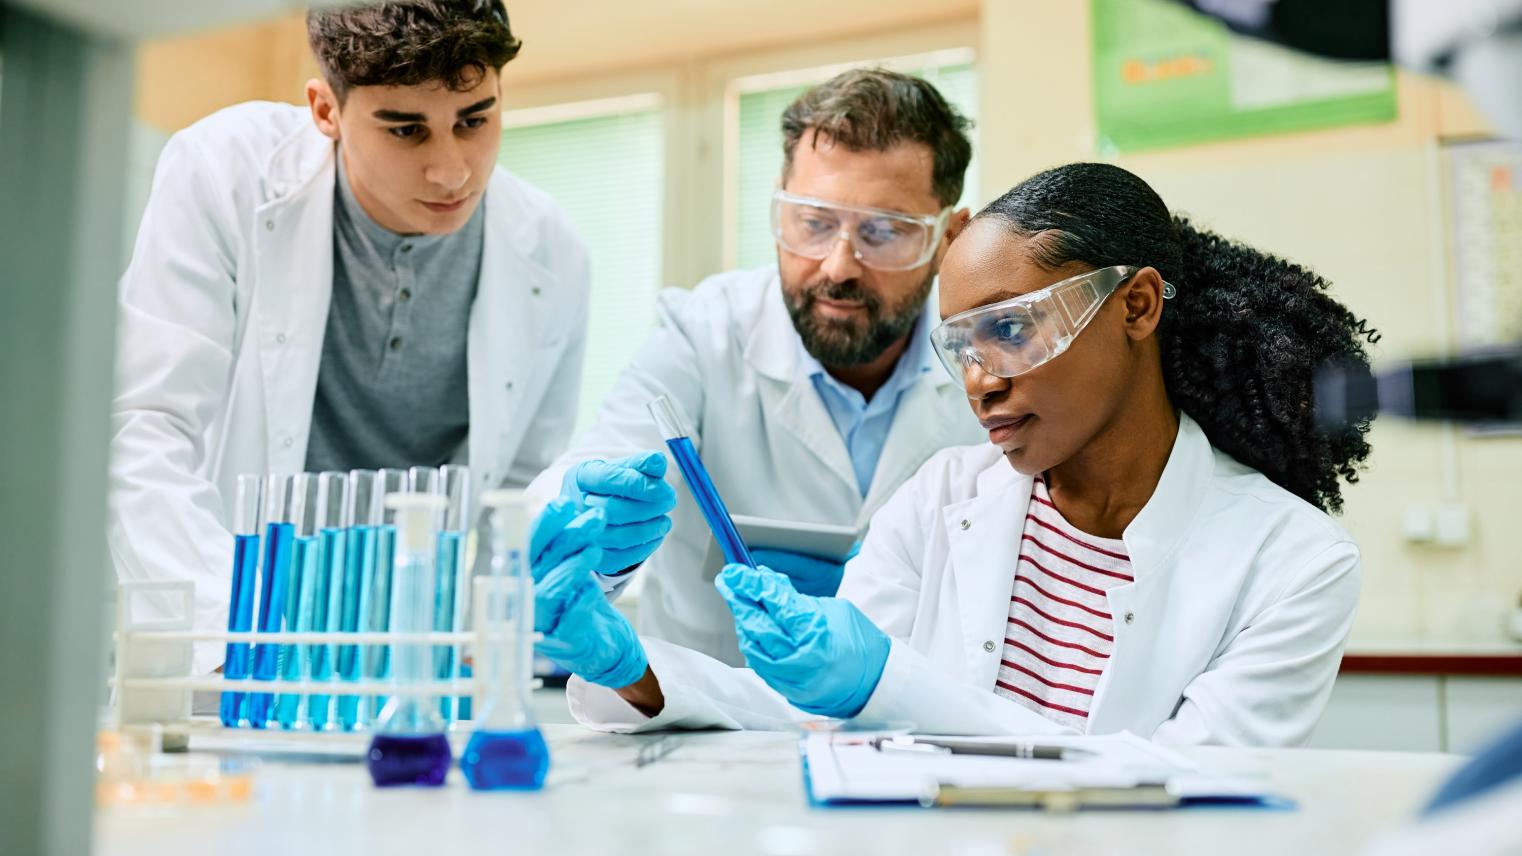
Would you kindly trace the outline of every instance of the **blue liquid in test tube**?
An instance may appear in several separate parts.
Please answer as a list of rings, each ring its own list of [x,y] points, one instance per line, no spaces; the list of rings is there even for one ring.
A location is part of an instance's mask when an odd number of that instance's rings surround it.
[[[320,474],[317,481],[317,511],[314,525],[317,531],[317,559],[312,581],[310,625],[298,629],[332,633],[341,630],[342,579],[345,568],[346,536],[342,527],[349,516],[348,475],[341,472],[331,471]],[[337,646],[330,644],[307,645],[304,673],[312,681],[328,681],[333,680]],[[315,732],[327,729],[330,719],[331,695],[313,693],[308,700],[306,722]]]
[[[252,627],[260,552],[259,519],[263,481],[257,476],[241,474],[238,478],[233,525],[234,535],[234,552],[227,629],[232,632],[249,632]],[[226,680],[242,680],[248,678],[250,665],[250,648],[247,642],[229,642],[226,647],[223,673]],[[238,727],[245,715],[246,692],[228,691],[221,694],[219,715],[224,727]]]
[[[528,502],[521,491],[497,490],[482,495],[491,546],[490,573],[476,579],[474,620],[486,643],[477,649],[479,719],[459,763],[470,786],[476,790],[535,790],[543,787],[550,763],[548,748],[532,715],[528,701],[529,683],[532,677],[532,583],[525,558],[529,526]]]
[[[258,631],[264,633],[278,632],[283,618],[295,528],[290,521],[290,500],[293,478],[288,475],[271,475],[265,480],[264,495],[265,518],[268,522],[265,535],[258,613]],[[272,681],[276,677],[280,645],[261,641],[254,646],[252,679],[259,681]],[[249,695],[247,712],[250,727],[263,729],[269,720],[273,697],[270,693],[256,692]]]
[[[291,569],[287,585],[283,623],[285,632],[311,631],[318,558],[317,518],[319,481],[315,475],[304,473],[293,478],[292,521],[296,531],[292,553]],[[297,682],[302,679],[307,647],[306,643],[288,643],[279,645],[277,668],[280,682]],[[274,717],[282,729],[289,730],[300,726],[303,695],[296,693],[282,693],[277,697]]]
[[[669,399],[663,395],[651,401],[648,407],[660,430],[677,465],[727,562],[755,566],[752,559],[690,438],[690,433]]]
[[[439,538],[435,592],[434,630],[441,632],[454,632],[462,629],[469,595],[469,569],[466,565],[466,536],[471,524],[470,472],[468,467],[449,465],[438,469],[430,492],[443,496],[449,501]],[[439,680],[450,681],[460,677],[463,653],[459,646],[436,646],[432,656],[433,673]],[[440,696],[438,703],[441,716],[447,725],[465,717],[461,709],[468,709],[465,697]],[[423,493],[425,485],[414,478],[413,490]]]
[[[431,679],[429,647],[413,642],[398,643],[393,659],[398,693],[389,699],[378,718],[367,756],[367,767],[376,786],[415,785],[442,786],[453,760],[443,723],[431,698],[425,698],[416,693],[416,685]],[[394,564],[395,604],[391,627],[396,633],[417,634],[432,630],[438,534],[447,501],[438,495],[393,493],[385,497],[386,508],[396,514],[388,526],[397,542]]]
[[[369,596],[374,575],[378,541],[377,534],[383,515],[382,501],[384,497],[378,470],[356,470],[348,474],[348,498],[344,520],[344,551],[341,580],[338,586],[339,612],[338,619],[340,632],[355,633],[362,629],[369,611]],[[342,682],[358,682],[362,676],[364,651],[359,645],[338,645],[335,666]],[[367,700],[353,695],[340,695],[335,702],[338,727],[347,732],[362,725],[362,715],[368,712]]]
[[[393,568],[396,540],[396,527],[388,522],[379,522],[374,535],[375,555],[368,591],[363,595],[367,609],[361,613],[361,632],[385,633],[392,628],[393,602]],[[370,680],[380,680],[391,676],[391,651],[389,645],[375,644],[361,647],[363,677]],[[410,492],[411,481],[407,470],[382,469],[378,471],[379,500],[382,504],[381,521],[385,520],[384,501],[389,495]],[[362,722],[373,722],[388,700],[386,696],[370,696],[363,705]]]

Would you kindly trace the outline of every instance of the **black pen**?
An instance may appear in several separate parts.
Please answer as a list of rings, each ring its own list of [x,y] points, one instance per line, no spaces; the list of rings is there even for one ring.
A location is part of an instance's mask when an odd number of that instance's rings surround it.
[[[1037,760],[1070,760],[1092,755],[1090,751],[1073,747],[1039,744],[1028,742],[1001,742],[900,737],[896,738],[877,738],[871,742],[877,750],[942,753],[1002,757]]]

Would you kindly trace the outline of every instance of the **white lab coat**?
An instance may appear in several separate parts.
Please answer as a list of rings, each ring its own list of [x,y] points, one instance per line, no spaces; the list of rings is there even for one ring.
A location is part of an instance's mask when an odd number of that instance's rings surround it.
[[[1331,691],[1361,584],[1359,552],[1347,534],[1329,517],[1212,447],[1196,423],[1184,416],[1168,463],[1153,496],[1123,534],[1136,581],[1107,591],[1116,639],[1086,720],[1088,733],[1131,732],[1167,743],[1292,746],[1307,739]],[[909,721],[926,733],[1039,734],[1066,730],[1028,708],[994,694],[1022,528],[1033,480],[1014,471],[994,445],[949,449],[934,458],[878,513],[860,555],[848,564],[839,596],[853,602],[893,639],[880,684],[859,715],[867,719]],[[670,727],[776,728],[804,716],[748,670],[731,668],[690,651],[651,640],[645,643],[667,703],[661,715],[648,720],[610,691],[573,678],[568,695],[573,715],[595,729],[623,731]]]
[[[577,461],[620,457],[647,449],[664,449],[663,440],[646,407],[656,395],[669,395],[696,430],[693,439],[731,514],[864,527],[877,509],[933,454],[944,447],[974,442],[985,435],[968,408],[962,387],[939,368],[921,375],[902,395],[866,497],[862,496],[846,445],[799,358],[803,347],[784,304],[775,266],[711,276],[693,289],[666,289],[657,297],[657,325],[603,402],[594,425],[580,435],[566,454],[531,484],[529,494],[543,504],[558,494],[565,472]],[[667,474],[680,496],[670,535],[638,572],[645,577],[637,609],[640,631],[741,665],[732,617],[711,583],[724,561],[675,466]],[[611,591],[628,581],[632,574],[604,584]]]
[[[195,623],[198,628],[225,628],[231,557],[230,506],[238,474],[303,471],[331,291],[336,160],[334,143],[316,130],[305,108],[257,102],[222,110],[171,138],[160,158],[130,265],[121,281],[117,385],[113,408],[109,545],[122,580],[190,580],[196,583]],[[590,279],[585,249],[569,222],[547,196],[498,167],[485,194],[485,238],[478,289],[468,328],[469,439],[456,458],[471,465],[476,489],[500,483],[524,485],[560,452],[576,418]],[[199,646],[195,665],[203,672],[221,663],[216,646]]]

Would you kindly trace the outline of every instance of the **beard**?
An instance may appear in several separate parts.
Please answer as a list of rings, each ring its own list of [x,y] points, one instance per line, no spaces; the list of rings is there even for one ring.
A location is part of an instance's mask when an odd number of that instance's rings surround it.
[[[934,273],[927,272],[926,277],[906,299],[894,306],[885,306],[883,300],[855,279],[838,282],[820,279],[806,285],[796,292],[783,288],[784,303],[807,351],[824,366],[849,367],[867,364],[881,356],[888,348],[908,334],[919,318],[934,282]],[[864,311],[858,316],[844,319],[820,316],[814,308],[821,299],[862,303]]]

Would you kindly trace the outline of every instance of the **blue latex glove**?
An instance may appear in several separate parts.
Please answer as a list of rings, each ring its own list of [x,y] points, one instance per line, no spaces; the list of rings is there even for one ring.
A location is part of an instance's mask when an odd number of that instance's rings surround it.
[[[770,569],[731,564],[722,570],[715,583],[735,616],[739,646],[749,665],[764,681],[797,708],[818,715],[847,718],[859,713],[875,690],[886,663],[891,645],[890,639],[852,603],[834,598],[820,598],[799,594],[785,576]]]
[[[614,575],[639,565],[657,549],[672,526],[670,514],[677,504],[676,492],[664,479],[668,465],[665,453],[653,450],[613,461],[592,460],[579,463],[565,474],[560,496],[584,508],[601,508],[605,513],[606,525],[599,542],[604,554],[594,570],[605,575]]]
[[[778,571],[788,577],[797,591],[802,594],[818,597],[832,597],[836,594],[843,576],[844,562],[838,563],[812,555],[789,551],[760,548],[748,551],[756,564]],[[847,560],[854,556],[859,548],[859,542],[853,549]]]
[[[636,683],[644,674],[648,664],[645,652],[631,624],[610,604],[592,575],[604,553],[598,542],[605,533],[605,512],[601,507],[582,510],[569,500],[559,499],[550,504],[535,523],[530,540],[530,564],[535,582],[535,630],[545,635],[535,651],[591,683],[617,688]]]

